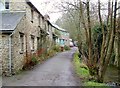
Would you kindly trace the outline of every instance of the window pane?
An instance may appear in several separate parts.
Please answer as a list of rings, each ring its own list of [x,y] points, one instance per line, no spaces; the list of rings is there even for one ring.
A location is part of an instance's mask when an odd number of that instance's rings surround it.
[[[24,51],[24,35],[22,34],[20,34],[20,43],[21,51]]]
[[[31,50],[34,50],[34,36],[31,36]]]
[[[9,2],[5,2],[5,9],[9,9]]]

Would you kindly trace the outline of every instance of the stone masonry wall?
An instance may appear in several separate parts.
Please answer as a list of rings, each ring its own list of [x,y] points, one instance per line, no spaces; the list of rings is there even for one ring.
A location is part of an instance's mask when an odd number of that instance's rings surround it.
[[[37,52],[38,48],[37,45],[38,47],[38,42],[42,43],[42,48],[48,49],[47,48],[48,41],[52,42],[52,28],[49,29],[50,35],[49,35],[46,37],[42,38],[43,39],[42,42],[37,40],[39,39],[41,40],[41,34],[40,30],[43,29],[41,30],[47,31],[49,27],[48,28],[48,24],[47,21],[44,20],[42,16],[35,11],[33,11],[33,19],[32,17],[31,10],[32,8],[25,2],[23,1],[25,0],[21,0],[18,2],[14,2],[14,0],[11,1],[13,2],[10,2],[10,11],[26,11],[24,16],[21,20],[16,27],[12,37],[12,73],[15,73],[22,69],[23,67],[26,63],[28,58],[31,59],[32,55]],[[4,36],[2,33],[3,38],[1,39],[3,39],[3,43],[6,43],[4,44],[3,45],[4,49],[3,50],[4,52],[2,56],[3,56],[3,72],[7,72],[8,70],[8,66],[9,60],[8,53],[9,51],[8,46],[9,42],[8,41],[9,35],[5,34]],[[21,49],[20,38],[20,34],[21,32],[24,36],[24,49],[22,52]],[[32,45],[31,36],[35,37],[34,38],[34,50],[31,50]],[[52,43],[51,44],[50,42],[49,47],[51,47]],[[47,29],[45,29],[45,24],[46,26]],[[19,2],[22,1],[21,3]]]
[[[25,11],[26,9],[26,1],[24,0],[10,0],[10,11]]]
[[[26,45],[25,47],[26,43],[26,33],[25,20],[26,20],[25,17],[25,15],[23,18],[19,23],[16,28],[14,33],[12,37],[12,71],[13,73],[18,71],[18,70],[22,69],[23,65],[24,65],[24,61],[26,53]],[[23,46],[24,50],[22,52],[21,50],[20,35],[20,33],[23,33],[23,37],[24,47]]]
[[[9,55],[9,35],[7,34],[0,34],[1,38],[0,40],[1,44],[1,53],[2,51],[1,56],[1,60],[2,58],[1,62],[2,60],[2,72],[4,73],[8,73],[8,69]]]

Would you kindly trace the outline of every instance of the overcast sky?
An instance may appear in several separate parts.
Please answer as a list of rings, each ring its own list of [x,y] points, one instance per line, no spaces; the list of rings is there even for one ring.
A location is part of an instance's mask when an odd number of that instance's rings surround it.
[[[48,14],[50,17],[51,22],[55,22],[58,18],[62,16],[62,13],[58,11],[60,10],[55,6],[58,4],[62,1],[63,2],[64,1],[68,1],[72,2],[75,0],[30,0],[38,9],[43,15]],[[102,3],[105,3],[109,0],[101,0]],[[99,0],[90,0],[95,3]],[[117,0],[119,1],[120,1],[120,0]],[[86,0],[84,0],[84,1],[85,1]]]
[[[43,15],[48,14],[50,17],[51,22],[53,22],[57,20],[61,15],[61,13],[58,13],[58,10],[59,9],[55,8],[55,3],[60,2],[60,0],[30,0],[38,9]]]

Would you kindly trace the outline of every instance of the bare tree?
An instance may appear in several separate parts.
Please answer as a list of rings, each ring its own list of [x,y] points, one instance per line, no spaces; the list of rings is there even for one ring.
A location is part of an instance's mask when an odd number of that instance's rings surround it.
[[[102,4],[101,4],[100,0],[98,0],[98,6],[96,11],[98,11],[97,15],[92,13],[92,6],[89,5],[91,5],[90,0],[88,0],[85,2],[78,0],[80,1],[76,3],[78,4],[69,3],[71,2],[65,3],[68,5],[69,9],[68,8],[67,10],[65,6],[62,7],[65,8],[71,15],[73,19],[72,21],[75,22],[77,18],[74,16],[77,16],[72,13],[72,14],[70,13],[74,11],[72,10],[75,10],[79,12],[79,25],[75,25],[77,26],[75,27],[79,26],[79,28],[78,33],[82,32],[80,33],[84,34],[81,36],[78,34],[79,47],[79,51],[82,55],[82,57],[85,63],[86,63],[90,70],[90,73],[95,76],[96,76],[99,82],[103,82],[103,78],[105,74],[107,68],[109,64],[111,57],[111,56],[113,52],[116,33],[116,13],[118,8],[117,7],[117,0],[111,2],[111,0],[108,0],[108,11],[106,24],[105,25],[105,20],[103,20],[102,13],[100,12],[106,8],[102,8]],[[100,19],[95,19],[95,21],[96,23],[99,22],[100,27],[102,31],[101,32],[101,41],[98,41],[99,45],[95,46],[96,41],[94,39],[98,40],[96,39],[98,38],[93,38],[93,33],[92,35],[93,30],[92,29],[96,24],[94,23],[92,23],[92,16],[94,16],[94,15]],[[83,39],[81,39],[83,35],[85,35],[85,43],[83,43]],[[119,31],[117,35],[119,38]],[[96,6],[93,10],[95,11]],[[117,28],[119,29],[119,24]],[[81,31],[81,30],[85,30],[83,31],[85,32]],[[115,4],[115,5],[112,4],[116,3]],[[82,47],[81,45],[82,43]],[[119,54],[119,51],[118,52]]]

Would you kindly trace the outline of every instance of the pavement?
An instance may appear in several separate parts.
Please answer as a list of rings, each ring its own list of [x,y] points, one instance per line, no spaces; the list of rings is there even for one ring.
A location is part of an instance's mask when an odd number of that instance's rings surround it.
[[[10,77],[3,77],[2,84],[4,86],[81,86],[81,84],[79,78],[76,77],[74,72],[72,64],[73,54],[74,53],[76,52],[77,48],[73,47],[75,48],[73,48],[69,51],[64,51],[66,52],[59,53],[55,56],[51,58],[48,59],[48,60],[41,64],[36,65],[32,70],[23,72],[21,74]]]

